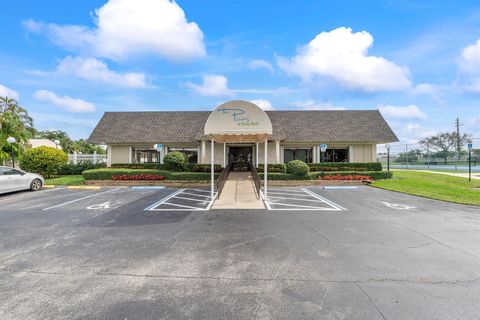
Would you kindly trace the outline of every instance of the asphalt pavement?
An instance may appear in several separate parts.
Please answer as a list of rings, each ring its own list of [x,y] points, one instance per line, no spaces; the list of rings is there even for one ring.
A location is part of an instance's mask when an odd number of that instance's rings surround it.
[[[71,190],[59,188],[0,196],[0,319],[450,319],[478,319],[480,315],[480,208],[453,204],[367,187],[341,190],[325,190],[320,187],[292,188],[271,188],[270,210],[211,210],[205,201],[193,201],[203,193],[174,189],[140,189],[107,187],[100,190]],[[181,197],[190,199],[187,206],[194,207],[198,202],[202,209],[162,210],[172,203],[182,207]]]

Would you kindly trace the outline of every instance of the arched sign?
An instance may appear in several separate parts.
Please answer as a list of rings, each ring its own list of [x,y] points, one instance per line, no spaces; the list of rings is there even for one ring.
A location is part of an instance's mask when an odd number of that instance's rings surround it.
[[[259,107],[251,102],[240,100],[233,100],[225,103],[219,106],[211,113],[206,122],[204,129],[205,135],[211,136],[234,135],[272,135],[272,125],[270,120],[266,113]]]

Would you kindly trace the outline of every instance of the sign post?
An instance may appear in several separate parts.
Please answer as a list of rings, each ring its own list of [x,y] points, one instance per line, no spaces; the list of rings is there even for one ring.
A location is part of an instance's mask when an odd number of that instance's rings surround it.
[[[390,152],[391,146],[390,144],[386,144],[385,147],[387,150],[387,171],[390,171]]]
[[[469,169],[469,182],[471,182],[471,153],[473,148],[473,144],[471,143],[469,143],[468,146],[468,153]]]
[[[327,144],[322,144],[324,143],[320,144],[320,149],[321,153],[320,153],[322,165],[322,178],[324,175],[324,163],[325,157],[324,153],[325,153],[327,148]]]

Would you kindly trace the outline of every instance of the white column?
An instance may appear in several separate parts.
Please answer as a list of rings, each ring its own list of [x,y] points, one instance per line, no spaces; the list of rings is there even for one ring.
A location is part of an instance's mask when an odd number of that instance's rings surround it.
[[[129,150],[129,162],[127,163],[132,163],[132,148],[130,145]]]
[[[224,141],[223,146],[223,168],[227,167],[226,166],[226,144]]]
[[[202,153],[201,152],[201,147],[197,147],[197,164],[201,164],[202,163],[201,160]]]
[[[376,162],[377,160],[377,146],[376,144],[372,144],[372,162]]]
[[[264,198],[267,199],[267,187],[268,163],[268,139],[265,139],[264,154]]]
[[[353,162],[353,146],[349,146],[349,157],[348,162],[351,162],[349,163]]]
[[[204,164],[206,163],[206,140],[202,140],[201,143],[201,163]]]
[[[256,162],[255,164],[257,168],[259,165],[259,144],[260,143],[256,142]]]
[[[214,141],[215,140],[211,139],[211,197],[212,201],[214,197]]]
[[[278,140],[275,141],[276,158],[276,163],[279,164],[280,162],[280,141]]]
[[[98,152],[94,151],[93,158],[93,163],[96,164],[97,162],[97,153]]]
[[[111,149],[111,145],[107,145],[107,167],[111,167],[111,162],[112,156]],[[76,151],[74,154],[74,162],[75,164],[76,155]]]
[[[313,154],[313,160],[312,158],[313,163],[317,163],[317,150],[315,145],[314,145],[312,150]]]
[[[318,162],[321,162],[322,160],[322,158],[320,146],[317,146],[317,156]]]

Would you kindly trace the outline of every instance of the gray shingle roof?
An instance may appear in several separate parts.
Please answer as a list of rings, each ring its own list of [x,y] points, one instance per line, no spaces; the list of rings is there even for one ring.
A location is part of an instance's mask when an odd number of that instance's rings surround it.
[[[399,141],[398,139],[378,110],[338,110],[333,111],[266,111],[271,120],[273,128],[272,140],[281,140],[287,142],[349,142],[356,143],[363,142],[382,143]],[[109,112],[105,113],[91,135],[88,140],[92,143],[110,144],[115,143],[158,143],[189,142],[204,139],[203,130],[210,111],[168,111],[166,112]]]

